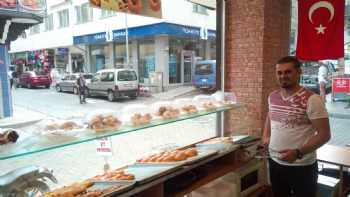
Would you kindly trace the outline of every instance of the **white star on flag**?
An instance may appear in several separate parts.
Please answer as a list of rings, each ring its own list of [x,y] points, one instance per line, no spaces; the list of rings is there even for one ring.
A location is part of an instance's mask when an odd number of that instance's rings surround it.
[[[317,26],[315,29],[317,30],[317,34],[324,34],[325,32],[326,27],[323,27],[321,23],[318,28]]]

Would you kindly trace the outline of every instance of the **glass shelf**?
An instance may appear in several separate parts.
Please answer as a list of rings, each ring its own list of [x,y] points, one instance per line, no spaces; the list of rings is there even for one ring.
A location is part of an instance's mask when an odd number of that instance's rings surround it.
[[[4,145],[0,146],[0,160],[4,160],[17,157],[28,155],[35,153],[41,152],[72,145],[92,141],[97,139],[119,135],[135,131],[167,124],[171,123],[195,118],[207,115],[239,108],[242,106],[238,104],[219,107],[214,110],[208,111],[199,111],[198,113],[186,115],[182,115],[175,119],[169,119],[165,120],[159,119],[152,120],[150,124],[139,126],[131,126],[125,125],[117,130],[102,132],[97,133],[90,130],[82,131],[78,135],[74,136],[64,135],[56,135],[50,134],[46,135],[34,134],[27,134],[26,136],[22,136],[19,138],[23,138],[16,143]]]

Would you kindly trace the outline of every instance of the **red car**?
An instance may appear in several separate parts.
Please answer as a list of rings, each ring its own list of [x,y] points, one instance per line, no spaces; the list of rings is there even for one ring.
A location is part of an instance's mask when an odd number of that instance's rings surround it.
[[[33,87],[44,86],[45,88],[49,88],[51,83],[51,81],[48,74],[44,72],[32,71],[26,71],[21,74],[19,78],[19,82],[18,86],[23,87],[31,88]]]

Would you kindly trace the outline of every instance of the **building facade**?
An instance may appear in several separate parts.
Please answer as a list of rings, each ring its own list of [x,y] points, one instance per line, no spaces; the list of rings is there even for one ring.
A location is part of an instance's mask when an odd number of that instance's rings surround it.
[[[108,68],[131,67],[137,70],[141,83],[150,83],[155,73],[162,76],[163,86],[168,87],[175,85],[191,83],[194,62],[200,59],[216,59],[216,47],[215,36],[216,20],[215,11],[207,9],[184,0],[162,0],[162,15],[161,19],[115,12],[91,7],[87,0],[51,0],[47,4],[48,14],[43,24],[34,27],[27,31],[25,38],[20,38],[11,44],[11,52],[15,64],[17,56],[26,57],[26,69],[31,69],[45,65],[57,69],[60,73],[89,72],[93,73],[101,69]],[[177,13],[180,9],[182,14]]]

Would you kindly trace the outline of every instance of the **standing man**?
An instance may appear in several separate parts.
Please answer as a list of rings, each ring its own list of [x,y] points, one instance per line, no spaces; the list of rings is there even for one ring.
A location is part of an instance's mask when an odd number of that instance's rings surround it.
[[[320,62],[319,64],[320,64],[318,71],[318,80],[320,92],[320,95],[324,103],[325,101],[326,103],[326,85],[328,81],[328,69],[325,64]]]
[[[267,117],[263,134],[263,142],[268,148],[271,157],[269,161],[270,178],[274,197],[316,197],[317,189],[317,171],[316,150],[324,144],[330,139],[330,130],[328,116],[324,103],[319,96],[299,85],[299,80],[301,73],[300,62],[295,57],[287,56],[278,61],[276,67],[276,75],[280,88],[270,94],[268,99],[269,105],[269,112]]]
[[[80,104],[86,103],[86,81],[83,75],[83,73],[80,73],[79,78],[77,80],[78,89],[79,97]]]
[[[10,84],[10,89],[12,89],[13,85],[13,79],[12,75],[13,71],[8,71],[8,77]]]

